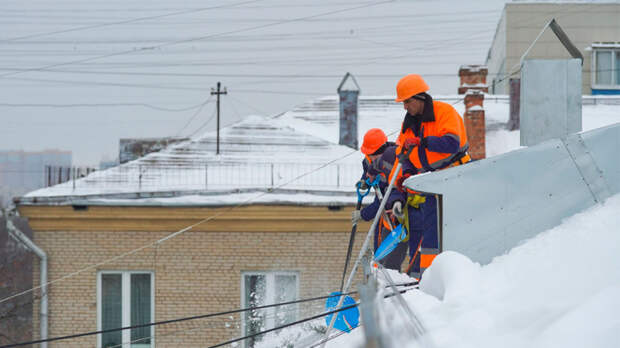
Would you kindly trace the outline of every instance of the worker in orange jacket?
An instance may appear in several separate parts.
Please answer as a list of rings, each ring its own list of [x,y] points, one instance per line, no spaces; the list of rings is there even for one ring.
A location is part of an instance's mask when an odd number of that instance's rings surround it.
[[[397,175],[396,186],[400,191],[407,193],[407,202],[401,202],[403,209],[402,219],[406,215],[410,233],[414,234],[418,233],[422,235],[420,243],[415,246],[409,245],[410,253],[414,257],[419,257],[410,273],[415,277],[419,277],[430,265],[437,254],[441,251],[437,213],[437,201],[435,195],[423,195],[408,189],[404,189],[402,185],[404,180],[411,175],[439,170],[469,162],[471,160],[467,152],[468,146],[467,137],[463,120],[456,110],[449,104],[438,101],[434,101],[428,93],[429,87],[420,75],[411,74],[402,78],[398,83],[396,88],[397,94],[396,102],[402,102],[404,107],[407,112],[403,121],[400,133],[396,142],[398,146],[397,153],[408,153],[402,164],[401,172],[395,173],[396,163],[390,177]]]
[[[368,178],[372,183],[377,177],[379,178],[378,185],[375,189],[380,190],[382,194],[385,194],[387,186],[386,181],[391,169],[395,158],[394,154],[396,149],[395,143],[389,142],[387,137],[381,129],[377,128],[372,128],[364,135],[363,142],[360,150],[365,156],[362,163],[363,169],[363,173],[361,178],[355,186],[364,189],[368,188],[366,181]],[[386,268],[400,271],[402,263],[406,256],[407,248],[407,242],[400,242],[392,253],[379,262]],[[391,228],[397,225],[395,219],[382,214],[374,232],[374,250],[376,251],[380,244],[387,236],[391,232]],[[360,210],[354,210],[352,213],[352,223],[355,224],[361,219],[365,221],[370,221],[374,219],[379,210],[380,202],[376,196],[372,203]]]

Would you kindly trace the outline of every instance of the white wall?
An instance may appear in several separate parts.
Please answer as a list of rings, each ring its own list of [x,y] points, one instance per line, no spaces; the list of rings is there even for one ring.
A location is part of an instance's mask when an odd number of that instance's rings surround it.
[[[410,178],[404,184],[414,190],[441,194],[443,203],[442,236],[442,250],[454,250],[466,255],[475,261],[485,264],[491,261],[493,257],[503,254],[522,241],[561,223],[562,219],[577,213],[620,192],[620,164],[617,160],[617,155],[620,151],[620,123],[584,133],[574,134],[563,140],[553,139],[535,146],[521,149],[497,156],[444,170]]]

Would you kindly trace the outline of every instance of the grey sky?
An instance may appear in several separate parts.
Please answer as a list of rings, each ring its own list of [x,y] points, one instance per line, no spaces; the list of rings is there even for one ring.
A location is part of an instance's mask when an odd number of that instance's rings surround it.
[[[95,165],[104,157],[117,157],[119,137],[188,136],[207,123],[203,130],[214,130],[214,103],[203,105],[218,80],[228,88],[229,95],[223,97],[222,124],[230,124],[248,114],[275,115],[316,97],[334,94],[342,76],[348,71],[355,75],[364,95],[392,95],[398,78],[408,73],[419,73],[425,76],[433,94],[456,94],[459,65],[484,63],[504,2],[496,0],[463,1],[455,0],[419,1],[286,0],[192,1],[95,1],[61,0],[52,2],[39,0],[25,1],[4,1],[0,13],[0,125],[0,150],[37,150],[54,148],[73,151],[75,165]]]

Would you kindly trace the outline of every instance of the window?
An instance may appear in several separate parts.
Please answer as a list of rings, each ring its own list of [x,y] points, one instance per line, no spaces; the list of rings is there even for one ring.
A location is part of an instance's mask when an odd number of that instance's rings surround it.
[[[614,90],[620,89],[620,47],[617,48],[613,47],[608,47],[606,48],[595,48],[593,53],[594,57],[593,62],[593,90],[603,90],[607,89]]]
[[[103,271],[98,273],[97,286],[97,298],[98,330],[102,330],[149,323],[154,321],[154,295],[153,276],[152,272],[125,272]],[[144,327],[128,330],[111,332],[98,335],[98,347],[105,348],[109,347],[140,348],[153,347],[154,327]]]
[[[283,302],[292,301],[298,298],[298,277],[296,273],[290,272],[246,272],[242,274],[242,307],[254,307]],[[243,326],[243,334],[247,335],[258,332],[295,321],[297,318],[297,305],[291,304],[292,305],[281,306],[250,311],[246,311],[244,315]],[[251,348],[256,342],[260,341],[261,335],[246,341],[246,347]]]

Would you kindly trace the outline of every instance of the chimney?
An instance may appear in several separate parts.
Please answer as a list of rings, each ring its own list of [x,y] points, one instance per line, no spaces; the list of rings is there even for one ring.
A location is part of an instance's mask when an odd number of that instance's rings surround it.
[[[357,128],[358,112],[358,97],[361,90],[360,89],[353,75],[347,72],[340,84],[337,90],[339,95],[339,114],[340,118],[339,125],[339,144],[348,146],[354,149],[358,150],[358,132]]]
[[[469,149],[468,151],[471,157],[476,160],[486,158],[485,143],[485,112],[483,106],[484,94],[479,90],[468,90],[465,95],[464,101],[466,110],[464,117],[464,121],[469,144]]]
[[[487,66],[481,65],[465,65],[460,67],[459,72],[460,82],[460,86],[458,89],[458,94],[461,95],[467,93],[468,90],[477,90],[488,94],[488,87],[486,79],[488,72]]]
[[[488,71],[487,67],[483,65],[464,65],[459,68],[460,86],[458,89],[458,94],[465,94],[464,100],[465,108],[464,121],[468,138],[469,146],[469,154],[474,159],[482,159],[486,157],[485,144],[485,112],[483,107],[484,93],[488,93],[487,77]]]

